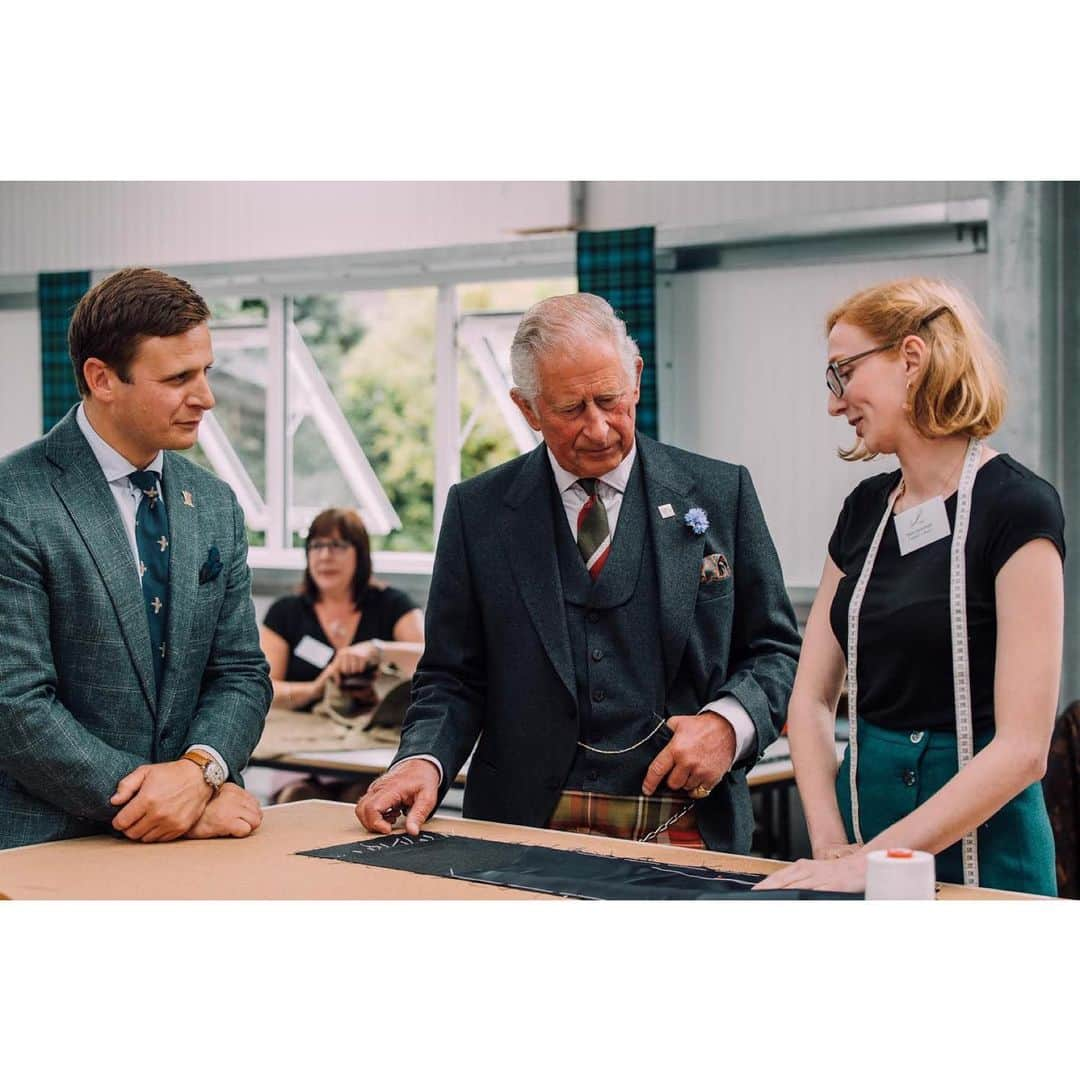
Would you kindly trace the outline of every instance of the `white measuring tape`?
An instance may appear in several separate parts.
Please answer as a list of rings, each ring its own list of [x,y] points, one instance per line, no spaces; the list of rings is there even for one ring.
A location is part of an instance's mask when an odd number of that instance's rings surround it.
[[[958,485],[956,514],[951,545],[949,596],[950,600],[952,660],[957,736],[958,769],[962,769],[973,757],[974,748],[967,632],[965,546],[970,516],[972,491],[982,447],[981,440],[970,439]],[[854,589],[848,611],[847,680],[850,790],[853,830],[856,843],[862,844],[857,786],[858,743],[857,736],[857,650],[859,613],[884,531],[890,520],[900,489],[899,485],[889,496],[884,514],[871,541],[862,570]],[[962,860],[965,885],[977,886],[979,881],[977,838],[974,830],[964,836],[962,842]]]

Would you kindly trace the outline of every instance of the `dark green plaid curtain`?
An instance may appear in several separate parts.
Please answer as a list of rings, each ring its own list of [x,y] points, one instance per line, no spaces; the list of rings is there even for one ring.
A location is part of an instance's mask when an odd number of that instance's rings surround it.
[[[654,439],[657,435],[657,416],[654,228],[644,227],[634,229],[579,233],[577,240],[577,273],[579,291],[603,296],[625,322],[632,338],[637,342],[644,365],[641,383],[641,395],[636,418],[637,429]]]
[[[41,328],[43,418],[43,431],[48,432],[79,399],[68,349],[67,335],[71,316],[77,303],[90,288],[90,272],[85,272],[41,274],[38,278],[38,300]]]

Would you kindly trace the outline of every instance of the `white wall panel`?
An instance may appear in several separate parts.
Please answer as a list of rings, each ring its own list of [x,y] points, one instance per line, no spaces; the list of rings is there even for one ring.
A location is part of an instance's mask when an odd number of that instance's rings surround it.
[[[668,226],[716,225],[754,220],[942,201],[948,199],[967,199],[989,194],[989,182],[685,182],[589,182],[585,190],[585,222],[589,229],[608,229],[645,225]]]
[[[660,437],[682,447],[749,467],[790,586],[815,586],[819,580],[827,543],[844,498],[862,477],[896,467],[894,457],[855,465],[838,460],[835,450],[854,441],[844,420],[830,418],[826,411],[824,316],[830,308],[857,289],[914,272],[944,277],[965,288],[984,312],[987,292],[987,256],[982,254],[902,261],[845,263],[733,271],[711,271],[665,277],[658,284],[667,295],[659,308],[672,322],[659,328],[661,346],[672,349],[661,389],[675,398],[662,407],[662,417],[670,418]]]
[[[0,183],[0,275],[30,274],[51,270],[111,268],[140,263],[176,266],[187,264],[317,256],[516,240],[519,231],[563,227],[570,223],[570,184],[559,182],[200,182]]]
[[[0,311],[0,427],[0,457],[41,435],[42,412],[41,391],[40,324],[38,312],[34,310]]]

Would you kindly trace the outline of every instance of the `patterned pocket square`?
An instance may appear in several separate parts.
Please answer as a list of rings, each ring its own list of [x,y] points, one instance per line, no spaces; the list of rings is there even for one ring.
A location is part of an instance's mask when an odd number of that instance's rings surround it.
[[[207,559],[199,571],[199,584],[203,585],[217,578],[221,571],[223,566],[217,546],[211,546],[208,551]]]
[[[722,553],[714,553],[705,556],[702,561],[700,573],[700,583],[707,584],[714,584],[731,577],[731,569],[727,559]]]

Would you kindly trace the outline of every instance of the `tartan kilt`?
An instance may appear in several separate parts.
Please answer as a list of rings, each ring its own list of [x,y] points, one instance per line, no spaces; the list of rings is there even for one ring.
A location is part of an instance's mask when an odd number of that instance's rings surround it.
[[[688,799],[685,794],[657,796],[621,796],[569,790],[564,790],[547,825],[548,828],[564,831],[603,835],[615,838],[639,841],[685,807]],[[690,807],[685,814],[651,841],[658,844],[700,849],[706,848],[696,820],[696,808]]]

